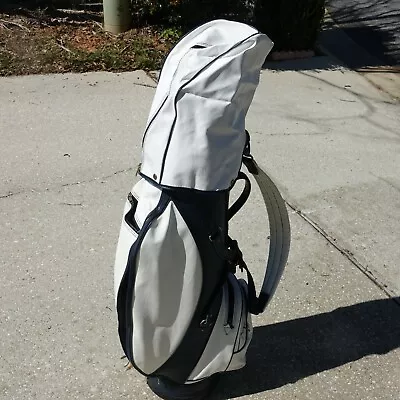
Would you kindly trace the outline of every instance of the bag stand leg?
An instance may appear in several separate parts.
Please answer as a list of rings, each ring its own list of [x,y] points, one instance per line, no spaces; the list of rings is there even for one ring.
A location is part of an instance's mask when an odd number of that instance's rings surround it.
[[[213,375],[213,376],[193,384],[176,384],[164,378],[156,377],[147,377],[147,383],[149,387],[156,395],[165,400],[201,400],[208,399],[210,394],[216,386],[219,380],[219,375]]]

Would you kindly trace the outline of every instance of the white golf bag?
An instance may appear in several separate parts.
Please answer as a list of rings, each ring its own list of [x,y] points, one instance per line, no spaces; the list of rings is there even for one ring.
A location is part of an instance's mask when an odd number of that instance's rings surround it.
[[[267,36],[244,24],[222,20],[217,20],[205,24],[186,35],[171,51],[162,70],[143,138],[143,149],[138,181],[129,194],[125,206],[115,260],[115,291],[120,341],[128,359],[139,372],[147,376],[160,376],[180,384],[190,384],[224,371],[239,369],[245,365],[246,352],[252,337],[251,315],[262,312],[274,293],[286,263],[289,249],[290,233],[287,211],[278,189],[254,161],[250,153],[249,135],[245,129],[245,117],[259,81],[260,69],[273,44]],[[243,164],[254,176],[261,189],[270,220],[270,246],[265,277],[260,295],[256,295],[255,285],[244,261],[237,242],[228,236],[228,222],[244,203],[250,194],[250,181],[241,169]],[[244,191],[230,208],[229,193],[237,180],[244,180]],[[247,271],[247,280],[235,278],[236,268]]]

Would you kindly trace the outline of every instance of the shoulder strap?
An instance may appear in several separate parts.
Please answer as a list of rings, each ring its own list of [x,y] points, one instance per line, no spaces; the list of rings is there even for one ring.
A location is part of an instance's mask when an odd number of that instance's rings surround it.
[[[274,294],[281,277],[287,261],[290,244],[290,225],[287,211],[285,203],[277,187],[262,168],[259,167],[249,152],[244,152],[243,161],[249,171],[254,177],[259,187],[268,213],[270,229],[270,241],[269,252],[263,284],[258,299],[255,292],[254,282],[246,265],[242,265],[242,268],[246,269],[248,275],[250,312],[256,315],[263,312]]]

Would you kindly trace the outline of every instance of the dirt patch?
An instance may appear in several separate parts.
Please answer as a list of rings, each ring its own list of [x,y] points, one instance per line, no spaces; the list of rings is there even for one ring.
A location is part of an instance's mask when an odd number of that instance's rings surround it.
[[[69,15],[55,18],[47,15],[26,12],[27,15],[20,15],[0,14],[0,76],[31,74],[41,74],[67,72],[112,71],[119,72],[139,69],[150,70],[159,69],[172,45],[171,40],[156,29],[150,28],[133,29],[121,35],[113,35],[104,31],[100,23],[94,18],[74,19]]]

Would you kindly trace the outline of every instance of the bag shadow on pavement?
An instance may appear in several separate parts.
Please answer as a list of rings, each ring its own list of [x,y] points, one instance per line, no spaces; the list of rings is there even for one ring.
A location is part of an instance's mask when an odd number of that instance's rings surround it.
[[[255,328],[253,339],[248,352],[246,367],[241,370],[223,375],[216,391],[212,397],[213,400],[224,400],[274,389],[295,382],[304,378],[360,359],[368,355],[377,354],[384,354],[400,347],[400,298],[396,298],[397,303],[392,299],[376,300],[340,308],[330,312]]]

